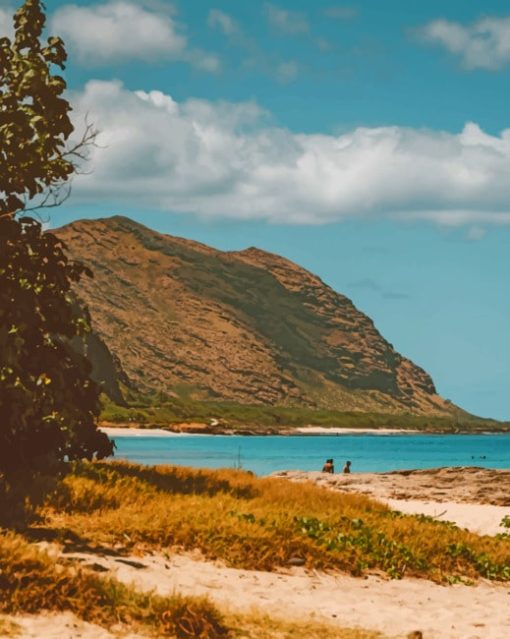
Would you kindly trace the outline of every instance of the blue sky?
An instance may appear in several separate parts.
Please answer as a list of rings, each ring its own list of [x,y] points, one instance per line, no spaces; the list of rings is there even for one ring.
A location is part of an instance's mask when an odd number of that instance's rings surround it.
[[[440,393],[473,413],[510,420],[509,254],[510,226],[510,119],[508,107],[510,79],[510,8],[506,2],[486,1],[359,0],[347,3],[304,0],[265,2],[231,0],[78,2],[47,1],[51,32],[64,37],[70,57],[66,75],[78,129],[87,115],[100,129],[100,145],[91,158],[92,173],[76,180],[70,200],[50,214],[54,227],[78,217],[124,213],[160,231],[196,239],[226,250],[254,245],[284,255],[315,272],[373,318],[378,328],[397,350],[430,372]],[[15,3],[0,0],[0,30],[8,31],[8,15]]]

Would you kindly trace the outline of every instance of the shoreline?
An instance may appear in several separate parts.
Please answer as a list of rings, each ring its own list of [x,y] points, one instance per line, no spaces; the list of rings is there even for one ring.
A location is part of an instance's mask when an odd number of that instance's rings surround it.
[[[180,432],[168,430],[163,428],[151,428],[129,427],[121,426],[123,427],[100,426],[99,430],[103,432],[110,437],[124,437],[128,436],[137,437],[146,437],[163,438],[172,437],[195,436],[199,436],[202,434]]]
[[[276,430],[261,432],[251,429],[245,429],[227,428],[219,429],[215,426],[209,426],[199,427],[191,423],[190,428],[173,429],[162,427],[151,427],[129,426],[123,423],[118,426],[108,425],[99,425],[99,429],[109,436],[179,437],[186,436],[241,436],[245,437],[258,436],[268,437],[273,436],[299,436],[358,435],[398,436],[405,435],[475,435],[479,436],[490,435],[510,436],[510,432],[500,431],[482,431],[478,432],[464,431],[455,432],[447,431],[428,431],[412,429],[362,427],[358,428],[310,426],[291,428],[283,428]]]
[[[250,430],[245,432],[235,429],[227,429],[220,431],[214,427],[197,432],[198,429],[182,430],[175,430],[164,428],[142,428],[138,426],[131,427],[123,425],[118,427],[110,426],[99,426],[100,430],[109,436],[118,436],[123,437],[127,436],[166,437],[201,436],[243,436],[247,437],[256,436],[293,436],[348,435],[358,434],[363,435],[379,435],[383,436],[409,434],[421,434],[422,431],[402,429],[380,428],[351,428],[301,427],[292,430],[284,429],[277,432],[257,432]]]

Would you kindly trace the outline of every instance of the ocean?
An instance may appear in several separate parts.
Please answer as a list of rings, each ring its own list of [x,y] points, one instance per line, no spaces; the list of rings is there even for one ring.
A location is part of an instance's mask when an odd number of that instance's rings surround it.
[[[334,458],[337,472],[341,470],[346,460],[352,461],[352,472],[371,472],[451,466],[476,466],[490,468],[510,469],[510,434],[455,435],[405,434],[379,435],[375,434],[356,434],[289,436],[242,436],[184,435],[172,437],[143,435],[137,436],[120,434],[114,437],[117,446],[116,458],[147,464],[166,464],[210,468],[240,468],[251,471],[260,476],[281,470],[320,470],[326,458]]]

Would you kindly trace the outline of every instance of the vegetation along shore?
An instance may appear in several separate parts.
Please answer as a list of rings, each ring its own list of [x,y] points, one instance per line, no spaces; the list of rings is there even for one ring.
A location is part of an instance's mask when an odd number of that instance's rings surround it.
[[[207,402],[175,399],[160,403],[156,400],[139,400],[120,406],[103,396],[100,424],[105,427],[140,428],[162,428],[176,432],[199,432],[211,434],[301,434],[312,433],[309,427],[328,429],[331,433],[338,429],[352,429],[358,431],[387,429],[436,433],[455,433],[510,432],[510,423],[473,416],[463,412],[452,415],[422,415],[402,413],[379,413],[348,411],[338,411],[295,406],[250,405],[216,401]]]
[[[210,471],[171,467],[146,467],[130,463],[77,463],[67,476],[56,482],[30,513],[11,510],[13,532],[2,532],[0,546],[2,610],[10,624],[19,623],[22,638],[28,613],[63,612],[111,631],[143,637],[166,636],[196,637],[319,637],[326,627],[330,637],[400,637],[419,629],[429,638],[469,637],[484,623],[484,637],[502,637],[508,620],[507,593],[510,576],[510,545],[507,534],[480,535],[431,516],[405,514],[359,492],[364,486],[353,484],[357,492],[344,492],[342,483],[324,482],[322,473],[304,477],[259,479],[241,471]],[[444,472],[414,475],[437,487],[428,499],[459,499],[460,477],[447,483]],[[405,600],[408,612],[396,618],[396,602]],[[501,473],[497,479],[508,496],[508,473]],[[3,495],[2,514],[8,513],[9,495]],[[366,616],[365,599],[372,600],[371,615]],[[457,485],[457,493],[447,494],[449,485]],[[467,472],[463,483],[469,484],[474,474]],[[445,612],[435,617],[441,604]],[[413,494],[409,489],[402,504]],[[471,496],[480,502],[480,492]]]

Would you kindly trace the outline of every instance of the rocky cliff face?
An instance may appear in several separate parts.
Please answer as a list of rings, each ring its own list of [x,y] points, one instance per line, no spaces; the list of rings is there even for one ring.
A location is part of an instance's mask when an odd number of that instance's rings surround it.
[[[126,218],[116,217],[108,219],[76,222],[56,231],[67,245],[71,255],[89,265],[96,276],[91,280],[84,279],[77,293],[89,306],[95,331],[113,356],[108,364],[101,349],[102,362],[94,362],[94,348],[90,353],[97,371],[114,363],[124,382],[144,393],[159,391],[197,398],[219,398],[243,403],[298,404],[347,410],[404,411],[425,414],[450,412],[450,405],[438,396],[429,374],[402,356],[380,335],[369,318],[355,308],[351,301],[324,284],[319,278],[282,257],[253,248],[238,252],[221,252],[195,242],[156,233]],[[111,368],[106,375],[111,382]]]

